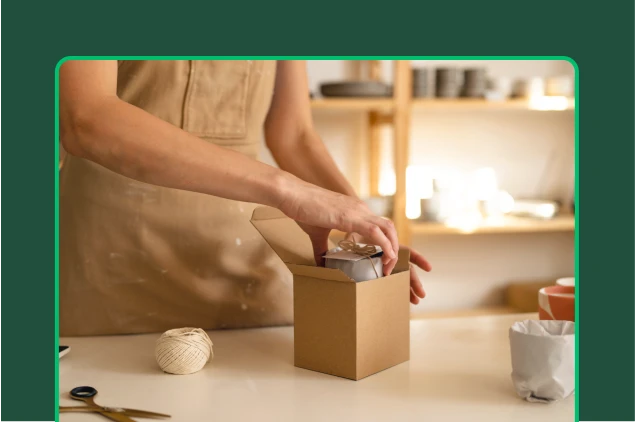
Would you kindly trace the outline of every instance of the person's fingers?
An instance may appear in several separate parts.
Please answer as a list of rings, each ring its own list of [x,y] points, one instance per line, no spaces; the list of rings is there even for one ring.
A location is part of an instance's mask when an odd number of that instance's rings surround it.
[[[411,248],[409,248],[410,252],[410,261],[425,271],[428,272],[432,270],[431,264],[427,261],[425,257],[415,250]]]
[[[390,260],[387,264],[384,264],[383,269],[384,275],[387,276],[391,274],[393,270],[396,265],[397,261],[397,259],[392,259],[394,260]]]
[[[317,266],[324,266],[324,260],[323,256],[325,255],[328,250],[328,230],[324,235],[310,236],[312,244],[314,254],[314,258]]]
[[[411,289],[410,292],[410,302],[415,305],[417,305],[420,301],[420,300]]]
[[[425,298],[426,294],[415,268],[411,264],[410,273],[410,281],[411,289],[414,294],[420,298]]]
[[[399,244],[396,230],[392,221],[381,217],[377,217],[376,223],[382,230],[391,243],[395,256],[398,256]]]
[[[314,248],[314,259],[316,263],[316,266],[320,267],[324,267],[325,266],[325,262],[324,255],[326,251],[322,252],[319,251]]]
[[[384,252],[382,259],[382,261],[385,265],[391,260],[396,258],[396,255],[392,248],[392,244],[378,225],[366,223],[359,226],[359,229],[355,229],[354,231],[360,233],[364,237],[369,240],[370,243],[380,246]]]

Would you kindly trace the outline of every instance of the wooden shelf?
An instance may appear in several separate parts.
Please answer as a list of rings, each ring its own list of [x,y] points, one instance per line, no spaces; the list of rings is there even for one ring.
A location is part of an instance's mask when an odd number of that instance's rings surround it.
[[[491,101],[483,99],[455,98],[451,99],[433,98],[412,99],[412,105],[415,110],[421,109],[458,110],[524,110],[547,111],[563,111],[561,110],[542,110],[531,105],[529,101],[525,99],[513,99],[502,101]],[[575,106],[573,99],[569,99],[565,110],[573,110]]]
[[[459,99],[424,98],[422,99],[411,99],[411,105],[414,110],[432,110],[436,109],[441,110],[490,110],[494,111],[515,110],[556,111],[564,111],[562,110],[544,110],[537,108],[525,99],[513,99],[502,101],[491,101],[483,99]],[[394,102],[392,98],[319,98],[310,100],[312,109],[317,110],[380,111],[392,111],[394,107]],[[573,99],[569,99],[565,110],[574,110],[575,104]]]
[[[371,111],[391,111],[394,107],[394,100],[391,98],[318,98],[311,100],[311,108],[317,110],[348,110]]]
[[[436,223],[410,221],[406,217],[406,173],[409,163],[411,122],[418,111],[429,112],[437,111],[476,113],[501,113],[503,120],[505,111],[524,113],[543,111],[561,112],[563,117],[571,118],[571,110],[575,110],[575,100],[562,97],[544,97],[528,99],[508,99],[500,101],[469,98],[413,98],[412,66],[409,60],[394,60],[393,64],[392,81],[393,97],[319,97],[310,99],[310,104],[314,113],[354,113],[358,116],[366,114],[369,179],[370,183],[370,194],[374,196],[379,194],[379,178],[381,159],[383,126],[388,125],[392,130],[392,146],[394,163],[395,187],[392,218],[400,240],[405,244],[409,244],[412,234],[440,234],[517,233],[550,232],[570,232],[574,230],[574,217],[565,216],[550,220],[537,220],[517,218],[507,218],[498,224],[486,223],[470,229],[464,229]],[[380,61],[369,60],[368,65],[368,75],[371,80],[382,81]],[[343,233],[331,232],[333,240],[342,239]]]
[[[486,234],[509,233],[527,233],[550,232],[566,232],[573,231],[575,227],[575,218],[571,215],[562,215],[549,220],[545,220],[517,217],[504,217],[502,222],[497,222],[485,223],[473,228],[463,228],[451,227],[441,223],[427,222],[419,222],[413,221],[411,224],[411,230],[413,234],[460,234],[464,235],[469,234]]]

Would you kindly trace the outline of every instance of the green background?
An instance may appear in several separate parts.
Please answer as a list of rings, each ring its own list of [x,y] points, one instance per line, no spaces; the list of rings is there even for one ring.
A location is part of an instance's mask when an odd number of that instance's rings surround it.
[[[280,14],[271,3],[225,5],[177,2],[48,2],[6,1],[3,29],[5,67],[2,96],[5,101],[3,188],[5,196],[5,259],[2,304],[2,420],[53,420],[56,404],[54,376],[56,367],[54,302],[55,250],[54,182],[58,164],[54,157],[54,70],[58,61],[68,55],[343,55],[484,56],[567,55],[577,62],[580,72],[578,99],[579,125],[578,233],[579,340],[579,420],[635,420],[634,277],[634,105],[634,63],[633,2],[626,1],[604,6],[600,3],[564,1],[502,2],[368,3],[349,9],[341,2],[280,5]]]

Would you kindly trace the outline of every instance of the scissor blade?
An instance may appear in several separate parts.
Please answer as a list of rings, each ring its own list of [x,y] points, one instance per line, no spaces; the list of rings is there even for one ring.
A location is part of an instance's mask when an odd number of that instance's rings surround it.
[[[129,416],[143,417],[150,418],[170,418],[170,415],[140,410],[133,409],[119,408],[105,408],[111,413],[120,413]],[[104,408],[99,407],[85,406],[61,406],[59,409],[60,413],[69,412],[103,412]]]
[[[140,410],[134,409],[123,408],[125,414],[129,415],[130,416],[142,417],[151,418],[171,418],[171,415],[163,414],[159,413]]]
[[[100,413],[104,416],[118,422],[135,422],[135,421],[124,414],[122,413],[110,412],[106,412],[102,411],[98,413]]]

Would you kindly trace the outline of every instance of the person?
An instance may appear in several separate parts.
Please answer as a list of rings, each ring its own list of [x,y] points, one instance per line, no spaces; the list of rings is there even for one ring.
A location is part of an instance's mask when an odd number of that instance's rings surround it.
[[[67,154],[60,170],[60,335],[73,336],[158,332],[183,325],[208,329],[248,327],[291,324],[293,315],[291,275],[248,221],[257,203],[274,207],[296,221],[311,239],[317,263],[327,248],[331,228],[354,234],[382,248],[386,275],[393,270],[400,245],[392,222],[371,213],[336,166],[313,127],[305,62],[299,61],[230,61],[196,60],[147,61],[73,60],[62,64],[59,74],[59,116],[60,140]],[[262,133],[279,169],[256,160]],[[411,271],[411,303],[418,303],[425,293],[415,271]],[[411,251],[412,261],[426,271],[431,267],[419,253]]]

